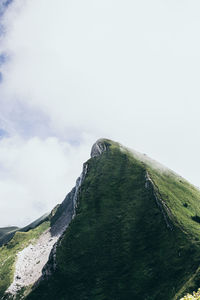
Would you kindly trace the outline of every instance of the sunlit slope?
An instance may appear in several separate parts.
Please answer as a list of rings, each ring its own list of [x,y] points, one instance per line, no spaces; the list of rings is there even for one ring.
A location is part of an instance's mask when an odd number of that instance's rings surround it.
[[[12,297],[4,294],[4,293],[11,283],[12,283],[14,275],[16,261],[17,259],[17,254],[30,244],[34,244],[44,231],[46,231],[50,226],[50,222],[56,211],[57,207],[52,210],[51,214],[46,214],[36,220],[30,224],[22,228],[12,227],[0,228],[0,288],[0,299],[12,299]],[[5,296],[2,298],[3,294]]]
[[[33,222],[22,228],[19,228],[15,226],[9,227],[0,228],[0,247],[4,244],[8,243],[10,241],[17,231],[24,232],[26,232],[37,227],[38,226],[42,223],[46,221],[48,221],[48,219],[50,215],[47,213],[39,218]]]
[[[79,192],[79,202],[76,215],[65,233],[61,243],[58,247],[56,256],[57,270],[48,280],[42,282],[38,288],[26,299],[92,300],[173,299],[178,292],[191,277],[198,268],[200,260],[199,224],[200,208],[200,192],[180,177],[168,170],[159,167],[145,157],[132,152],[116,143],[106,140],[100,140],[106,150],[101,154],[90,159],[87,163],[87,174]]]
[[[0,300],[16,299],[14,300],[24,299],[31,289],[32,285],[43,276],[42,271],[48,261],[51,251],[70,222],[73,214],[73,192],[74,188],[67,196],[63,202],[63,211],[58,210],[59,206],[54,207],[50,214],[43,215],[43,216],[22,229],[18,229],[16,232],[12,232],[12,236],[9,236],[9,240],[0,247]]]
[[[182,177],[153,160],[142,154],[138,154],[138,153],[125,148],[121,148],[126,152],[128,156],[132,156],[137,159],[143,164],[153,183],[158,198],[160,197],[164,204],[166,213],[171,220],[181,227],[181,229],[186,231],[196,239],[200,240],[200,190],[196,187],[191,184]]]
[[[0,299],[8,299],[6,298],[2,298],[2,296],[13,280],[14,273],[14,269],[16,258],[17,253],[29,245],[32,241],[33,244],[35,240],[37,240],[41,234],[43,232],[49,227],[50,223],[46,221],[41,224],[34,229],[30,230],[27,232],[21,232],[17,231],[9,242],[1,247],[0,248]]]

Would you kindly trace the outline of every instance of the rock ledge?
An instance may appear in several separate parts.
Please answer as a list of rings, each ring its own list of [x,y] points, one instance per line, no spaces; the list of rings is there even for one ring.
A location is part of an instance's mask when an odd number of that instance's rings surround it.
[[[109,144],[110,143],[107,143],[104,139],[100,139],[92,146],[91,153],[91,158],[98,156],[99,156],[104,152],[108,150]]]

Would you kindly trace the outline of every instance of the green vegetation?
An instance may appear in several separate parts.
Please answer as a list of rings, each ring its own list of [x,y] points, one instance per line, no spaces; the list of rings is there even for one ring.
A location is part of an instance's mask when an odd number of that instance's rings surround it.
[[[34,243],[34,241],[38,239],[42,232],[44,232],[49,226],[49,222],[45,222],[40,225],[34,229],[30,230],[27,232],[16,232],[13,238],[6,244],[0,248],[0,298],[2,297],[5,291],[9,286],[12,283],[14,274],[14,267],[16,259],[16,254],[20,251],[22,250],[30,244],[30,242]]]
[[[26,299],[32,300],[36,299],[47,300],[53,299],[66,300],[153,300],[178,299],[185,293],[186,289],[197,289],[199,282],[195,278],[191,278],[192,274],[197,274],[200,260],[200,247],[199,234],[200,224],[193,218],[200,215],[200,192],[182,178],[167,170],[159,169],[146,159],[139,158],[126,149],[122,149],[119,144],[106,140],[106,144],[111,147],[100,156],[88,160],[88,172],[79,193],[79,203],[75,217],[68,228],[57,250],[57,270],[49,279],[42,282]],[[147,171],[155,185],[146,185],[146,177]],[[161,209],[155,198],[155,193],[164,201]],[[173,230],[167,227],[166,218],[173,225]]]
[[[163,201],[164,201],[170,210],[173,217],[173,221],[184,231],[188,233],[192,238],[199,240],[200,238],[199,232],[200,228],[199,222],[197,221],[200,214],[200,191],[182,178],[169,171],[161,171],[149,168],[148,170],[153,181],[160,193]]]
[[[30,230],[35,228],[41,224],[46,221],[50,221],[52,217],[56,210],[56,208],[55,207],[49,215],[48,213],[42,216],[33,222],[22,228],[14,227],[15,226],[11,227],[0,228],[0,247],[4,244],[8,243],[13,237],[16,232],[18,231],[22,232],[26,232]]]
[[[193,292],[192,296],[191,294],[188,294],[179,300],[200,300],[200,290],[199,288],[197,292]]]

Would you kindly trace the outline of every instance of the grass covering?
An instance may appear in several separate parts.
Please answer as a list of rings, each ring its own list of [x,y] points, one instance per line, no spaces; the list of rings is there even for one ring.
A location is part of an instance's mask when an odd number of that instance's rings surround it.
[[[14,274],[14,267],[16,259],[16,254],[20,251],[24,249],[26,247],[32,242],[32,243],[37,239],[38,239],[42,232],[44,232],[49,226],[49,222],[45,222],[40,225],[34,229],[30,230],[27,232],[16,232],[13,238],[5,245],[0,248],[0,300],[3,295],[5,291],[9,286],[12,283]]]
[[[26,299],[32,300],[36,299],[47,300],[53,299],[64,300],[153,300],[177,299],[184,291],[185,284],[191,281],[191,276],[198,270],[200,259],[200,249],[199,234],[200,224],[193,219],[194,216],[200,216],[199,206],[200,202],[200,192],[180,177],[168,171],[159,170],[146,161],[137,157],[117,144],[110,141],[104,141],[110,146],[108,150],[100,156],[92,158],[87,162],[88,172],[80,190],[78,207],[76,216],[71,223],[57,249],[57,271],[47,280],[42,282]],[[155,190],[162,198],[167,208],[166,212],[173,225],[173,231],[168,228],[162,212],[156,202],[154,194]],[[147,170],[154,183],[154,188],[150,185],[146,187],[146,174]],[[199,283],[193,280],[190,289]]]
[[[180,226],[182,230],[186,232],[193,238],[199,241],[200,237],[199,231],[200,229],[199,219],[200,221],[200,191],[182,178],[171,173],[166,171],[164,172],[158,170],[150,169],[149,168],[149,172],[153,180],[155,185],[157,186],[163,200],[167,205],[172,213],[174,222]]]

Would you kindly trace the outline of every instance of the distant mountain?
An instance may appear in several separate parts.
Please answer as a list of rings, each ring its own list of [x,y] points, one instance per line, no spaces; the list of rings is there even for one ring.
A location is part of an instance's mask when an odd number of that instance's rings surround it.
[[[144,300],[161,300],[180,299],[186,292],[190,292],[200,287],[200,191],[180,176],[144,155],[128,149],[117,143],[106,139],[100,139],[92,146],[91,157],[84,165],[82,174],[78,179],[75,186],[62,203],[32,229],[25,232],[17,231],[11,240],[0,248],[0,285],[1,299],[56,300]]]
[[[14,226],[10,226],[12,227],[6,227],[0,228],[0,238],[1,238],[6,235],[6,234],[10,232],[18,229],[18,227]]]
[[[16,227],[17,226],[6,227],[0,228],[0,246],[9,242],[15,234],[17,231],[26,232],[30,230],[31,229],[33,229],[42,223],[49,218],[49,214],[47,213],[33,222],[32,222],[26,226],[22,228]]]
[[[14,236],[14,234],[19,228],[15,226],[10,226],[12,227],[6,227],[0,228],[0,246],[7,241],[8,238],[9,240],[9,236],[13,234]]]

